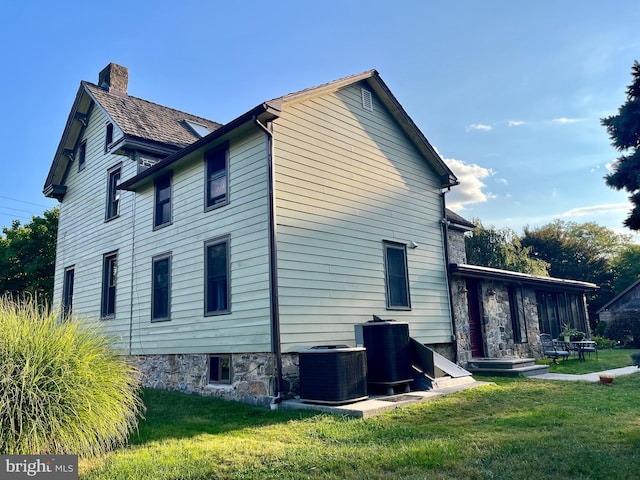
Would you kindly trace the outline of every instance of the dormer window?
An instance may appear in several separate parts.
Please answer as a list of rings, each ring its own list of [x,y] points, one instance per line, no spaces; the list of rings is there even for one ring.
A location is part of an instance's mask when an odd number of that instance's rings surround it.
[[[210,129],[207,127],[200,124],[198,124],[188,120],[184,121],[193,132],[201,138],[202,138],[212,133]]]
[[[105,152],[109,151],[108,150],[108,146],[113,142],[113,124],[111,123],[107,123],[106,127],[105,146]]]

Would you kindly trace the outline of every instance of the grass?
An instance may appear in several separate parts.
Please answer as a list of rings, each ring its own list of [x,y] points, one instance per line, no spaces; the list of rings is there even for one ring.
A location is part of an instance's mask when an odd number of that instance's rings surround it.
[[[492,378],[496,384],[441,397],[435,401],[398,410],[367,420],[342,418],[308,412],[281,410],[275,411],[214,399],[146,389],[143,398],[148,410],[129,446],[81,463],[81,478],[118,480],[241,479],[543,479],[636,478],[640,465],[640,373],[616,378],[612,386],[583,382],[544,381],[521,378]]]
[[[567,360],[559,360],[558,364],[554,364],[551,359],[547,359],[536,361],[537,364],[542,364],[549,365],[551,373],[583,374],[623,367],[632,365],[631,354],[640,352],[640,350],[635,349],[607,349],[598,351],[598,361],[595,354],[587,354],[584,362],[579,361],[577,357],[573,355]]]

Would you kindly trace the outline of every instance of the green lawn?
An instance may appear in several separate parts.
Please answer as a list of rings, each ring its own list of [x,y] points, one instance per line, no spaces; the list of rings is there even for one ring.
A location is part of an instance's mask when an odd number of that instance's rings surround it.
[[[432,402],[398,410],[367,420],[344,418],[306,412],[283,410],[273,411],[215,399],[147,389],[143,397],[148,410],[137,435],[132,437],[130,446],[95,459],[81,461],[81,479],[146,479],[418,479],[636,479],[640,468],[640,373],[616,378],[612,386],[583,382],[544,381],[521,378],[491,378],[496,384],[449,395]],[[612,360],[605,353],[600,359],[584,362],[598,368]],[[628,349],[626,362],[615,354],[622,366],[631,364]],[[558,368],[573,368],[569,361]]]
[[[640,352],[640,350],[624,349],[607,349],[598,351],[598,358],[596,361],[596,355],[592,353],[591,355],[587,354],[584,362],[579,361],[577,357],[573,355],[567,360],[559,360],[558,364],[554,364],[551,359],[546,359],[538,361],[535,363],[549,365],[551,374],[552,373],[583,374],[612,369],[632,365],[630,354]]]

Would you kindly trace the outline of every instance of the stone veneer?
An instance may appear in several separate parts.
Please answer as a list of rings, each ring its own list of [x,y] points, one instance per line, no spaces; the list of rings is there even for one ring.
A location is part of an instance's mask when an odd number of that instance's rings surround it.
[[[131,356],[132,360],[141,372],[143,386],[218,397],[227,400],[232,400],[255,405],[268,405],[277,396],[275,355],[271,353],[246,353],[242,354],[231,354],[231,384],[209,383],[209,354],[168,354]],[[289,398],[299,391],[298,354],[282,354],[283,396]]]

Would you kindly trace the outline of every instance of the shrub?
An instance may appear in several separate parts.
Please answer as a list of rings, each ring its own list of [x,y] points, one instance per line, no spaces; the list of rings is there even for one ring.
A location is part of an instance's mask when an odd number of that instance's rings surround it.
[[[634,353],[630,355],[633,363],[633,365],[640,367],[640,353]]]
[[[603,337],[606,331],[607,326],[607,322],[603,320],[600,320],[596,326],[595,330],[593,332],[595,336]]]
[[[627,310],[615,313],[607,325],[606,336],[611,339],[618,341],[622,345],[626,347],[640,347],[640,310]]]
[[[596,342],[598,350],[599,349],[611,349],[619,347],[618,342],[614,340],[605,337],[597,336],[593,335],[591,339]]]
[[[131,364],[113,350],[111,340],[93,327],[83,327],[76,321],[57,322],[57,312],[46,312],[38,308],[35,302],[23,301],[16,302],[0,297],[0,422],[0,452],[7,454],[76,454],[83,456],[99,454],[126,442],[130,432],[137,427],[137,418],[143,407],[139,394],[138,374]]]

